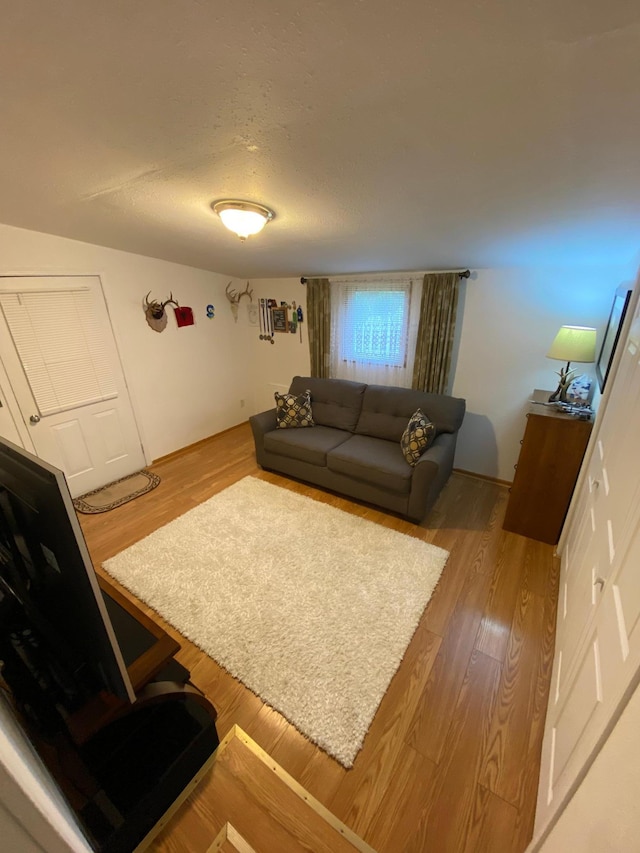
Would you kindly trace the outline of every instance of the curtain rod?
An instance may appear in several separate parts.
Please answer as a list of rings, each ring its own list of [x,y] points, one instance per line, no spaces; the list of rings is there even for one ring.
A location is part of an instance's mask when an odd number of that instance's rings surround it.
[[[463,278],[467,279],[470,278],[471,272],[468,268],[466,270],[458,272],[459,278]],[[307,283],[308,279],[307,277],[301,276],[300,281],[303,285]],[[374,276],[381,275],[386,275],[383,273],[373,273],[370,275]],[[408,273],[405,275],[409,276],[412,274]],[[343,278],[347,278],[349,276],[342,276]],[[391,275],[400,275],[396,273]]]

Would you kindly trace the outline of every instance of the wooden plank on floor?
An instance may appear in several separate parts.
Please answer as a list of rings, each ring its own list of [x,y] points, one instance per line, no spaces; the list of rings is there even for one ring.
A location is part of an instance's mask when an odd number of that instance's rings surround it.
[[[294,778],[301,782],[301,777],[309,763],[318,751],[316,745],[291,725],[287,725],[283,730],[274,745],[269,751],[270,756],[279,764]]]
[[[489,748],[486,755],[480,780],[488,789],[516,807],[520,806],[529,753],[530,730],[534,719],[535,699],[535,688],[540,662],[541,648],[538,638],[543,635],[544,617],[544,599],[523,588],[518,599],[501,679],[499,694],[489,738]]]
[[[253,717],[250,722],[248,727],[244,729],[254,742],[271,755],[273,749],[286,730],[291,728],[290,723],[278,712],[268,705],[262,704],[258,714]]]
[[[544,602],[543,635],[539,637],[540,651],[534,691],[533,711],[529,731],[529,741],[526,767],[521,786],[519,808],[513,845],[515,853],[522,853],[528,845],[533,833],[538,786],[543,736],[549,696],[555,644],[555,631],[557,611],[560,562],[557,558],[552,557],[546,575],[547,587]]]
[[[422,697],[442,640],[423,627],[419,626],[405,654],[403,674],[393,679],[373,721],[366,738],[367,748],[356,759],[353,769],[345,776],[332,801],[332,807],[341,818],[360,835],[364,835],[367,829],[377,816],[389,782],[394,772],[398,755],[403,746],[415,707]]]
[[[378,853],[395,853],[406,850],[425,805],[432,800],[436,766],[433,762],[426,760],[410,746],[403,745],[397,756],[393,773],[383,795],[396,804],[394,808],[379,808],[378,813],[363,836]]]
[[[451,853],[465,849],[468,837],[473,834],[476,825],[478,783],[503,665],[475,650],[471,657],[455,707],[451,715],[451,722],[440,762],[435,771],[431,799],[426,802],[414,833],[406,847],[407,851],[437,851],[441,853]]]
[[[487,604],[485,608],[475,644],[476,649],[500,661],[504,661],[510,636],[514,611],[522,584],[527,540],[515,534],[505,532],[500,536],[501,545],[497,558]]]
[[[495,853],[499,851],[511,849],[511,844],[515,834],[518,811],[515,807],[501,799],[481,785],[477,785],[472,817],[469,823],[464,845],[459,847],[466,853]]]
[[[468,666],[489,591],[490,580],[484,574],[472,574],[467,577],[459,597],[425,689],[418,704],[409,728],[407,742],[425,757],[436,763],[440,761],[449,729],[452,723],[452,711],[456,706],[461,688],[466,676]]]
[[[342,783],[348,771],[334,759],[317,747],[312,757],[305,766],[300,776],[296,776],[301,785],[320,801],[326,805],[331,805],[336,792]]]

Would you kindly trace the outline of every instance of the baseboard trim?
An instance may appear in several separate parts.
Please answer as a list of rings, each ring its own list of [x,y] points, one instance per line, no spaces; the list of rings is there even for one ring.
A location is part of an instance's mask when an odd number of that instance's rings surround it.
[[[454,468],[453,472],[466,476],[494,483],[495,484],[510,487],[512,486],[512,481],[504,480],[474,472],[468,471],[462,469]]]
[[[188,445],[163,456],[153,460],[152,465],[167,462],[195,449],[199,446],[205,444],[213,439],[223,435],[248,424],[249,420],[247,420],[240,423]]]

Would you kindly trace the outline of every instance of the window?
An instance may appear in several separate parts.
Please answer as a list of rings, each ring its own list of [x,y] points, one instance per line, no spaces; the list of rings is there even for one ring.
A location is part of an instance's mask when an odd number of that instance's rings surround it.
[[[332,376],[379,384],[410,386],[415,346],[415,329],[412,329],[411,316],[417,317],[417,310],[412,310],[412,299],[419,288],[413,288],[409,279],[398,281],[332,281]]]
[[[354,286],[346,286],[342,295],[342,312],[340,346],[340,356],[343,360],[396,367],[405,367],[407,356],[407,336],[409,313],[409,287],[394,287],[384,286],[380,288],[362,290]]]

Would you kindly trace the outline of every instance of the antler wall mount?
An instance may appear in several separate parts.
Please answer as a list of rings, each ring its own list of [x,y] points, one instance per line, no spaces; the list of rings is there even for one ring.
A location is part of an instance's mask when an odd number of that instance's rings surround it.
[[[167,315],[165,309],[167,305],[172,304],[178,308],[178,303],[173,297],[171,292],[169,299],[163,302],[159,302],[156,300],[149,301],[150,290],[145,297],[143,307],[147,323],[155,332],[161,332],[166,328],[167,322]]]
[[[230,281],[225,289],[225,294],[230,303],[232,313],[235,322],[237,322],[238,314],[238,307],[240,300],[243,296],[248,296],[251,303],[252,299],[253,290],[251,290],[249,282],[247,280],[247,286],[245,290],[239,293],[233,290],[229,291],[232,283]]]

